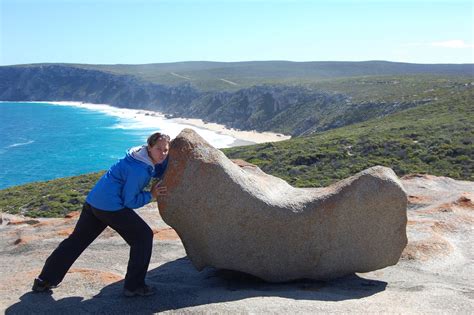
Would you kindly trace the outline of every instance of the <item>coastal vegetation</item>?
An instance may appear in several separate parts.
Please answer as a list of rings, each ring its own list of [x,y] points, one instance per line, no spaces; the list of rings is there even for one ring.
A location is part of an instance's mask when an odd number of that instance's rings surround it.
[[[292,135],[292,139],[281,142],[231,148],[223,150],[228,157],[243,159],[260,167],[263,171],[282,178],[297,187],[319,187],[328,185],[375,165],[382,165],[394,169],[398,176],[415,173],[424,173],[474,181],[474,92],[473,65],[416,65],[380,62],[350,63],[301,63],[279,62],[231,63],[197,63],[147,65],[69,65],[53,64],[0,67],[0,100],[64,100],[111,104],[115,106],[157,110],[173,116],[199,118],[238,129],[279,132]],[[80,210],[86,195],[102,173],[85,175],[23,185],[0,190],[0,212],[46,217],[62,216],[71,211]],[[237,84],[228,84],[220,78]]]
[[[0,191],[0,211],[13,214],[22,214],[31,217],[61,217],[70,212],[80,210],[87,194],[96,182],[104,172],[94,173],[71,177],[56,179],[48,181],[31,183],[7,188]]]
[[[326,186],[374,165],[383,165],[394,169],[398,176],[414,173],[425,173],[473,181],[474,177],[474,89],[468,88],[460,90],[444,101],[422,105],[368,121],[279,142],[225,149],[224,153],[230,158],[240,158],[257,165],[268,173],[282,178],[297,187],[315,187]],[[51,217],[62,216],[71,211],[80,210],[85,197],[102,173],[96,173],[24,185],[0,190],[0,211],[31,216]]]
[[[240,158],[257,165],[268,173],[282,178],[297,187],[314,187],[325,186],[352,175],[362,170],[375,165],[382,165],[394,169],[398,176],[414,173],[423,173],[441,176],[447,176],[457,179],[474,181],[474,96],[473,89],[469,89],[443,102],[438,102],[409,109],[384,117],[348,126],[276,143],[270,143],[251,146],[225,149],[225,154],[231,158]]]
[[[166,86],[178,86],[187,84],[200,91],[235,91],[254,86],[269,84],[299,85],[329,79],[368,76],[387,76],[391,75],[398,76],[412,75],[461,76],[472,76],[474,68],[473,64],[415,64],[395,62],[379,61],[349,62],[316,62],[266,61],[232,62],[216,62],[195,61],[191,62],[162,63],[135,65],[104,65],[82,64],[43,64],[25,65],[31,67],[58,65],[58,66],[97,71],[118,75],[131,76],[143,82]]]
[[[15,101],[54,100],[109,104],[115,106],[159,111],[171,116],[191,118],[200,118],[205,121],[223,124],[230,128],[246,130],[270,131],[299,136],[336,128],[387,115],[424,104],[444,100],[460,89],[472,87],[474,65],[423,65],[381,62],[319,62],[301,63],[279,62],[223,63],[184,63],[141,65],[73,65],[51,64],[0,67],[0,100]],[[234,82],[239,78],[239,85],[231,85],[231,89],[222,88],[216,83],[213,90],[202,86],[203,82],[225,81]],[[161,75],[171,76],[180,82],[176,84],[161,79]],[[194,77],[192,81],[181,77]]]

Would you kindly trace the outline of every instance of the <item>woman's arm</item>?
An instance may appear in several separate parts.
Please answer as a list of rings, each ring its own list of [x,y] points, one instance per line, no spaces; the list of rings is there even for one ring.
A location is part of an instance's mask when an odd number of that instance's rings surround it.
[[[139,176],[142,174],[137,174],[129,170],[126,179],[122,192],[122,196],[123,202],[125,207],[133,209],[139,208],[145,205],[151,201],[152,197],[152,193],[142,190],[148,185],[149,179],[145,176]]]

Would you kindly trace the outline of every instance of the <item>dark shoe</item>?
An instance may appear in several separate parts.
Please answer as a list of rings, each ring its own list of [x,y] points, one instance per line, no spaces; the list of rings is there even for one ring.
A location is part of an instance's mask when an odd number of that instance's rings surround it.
[[[53,285],[52,286],[49,282],[36,278],[35,277],[34,282],[32,287],[32,291],[37,292],[47,292],[54,288],[58,287]]]
[[[155,294],[156,292],[155,288],[147,285],[144,286],[139,288],[138,288],[132,291],[125,288],[123,292],[126,297],[143,296],[150,296]]]

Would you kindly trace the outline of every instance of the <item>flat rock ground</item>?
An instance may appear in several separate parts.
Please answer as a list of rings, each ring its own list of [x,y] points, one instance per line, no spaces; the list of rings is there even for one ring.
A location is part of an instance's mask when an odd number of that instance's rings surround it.
[[[0,229],[0,310],[8,314],[25,313],[71,314],[78,313],[138,313],[143,314],[163,312],[178,313],[391,313],[421,313],[472,314],[474,310],[474,266],[473,261],[474,183],[458,181],[443,177],[413,175],[402,180],[409,196],[407,235],[410,241],[397,265],[372,272],[357,274],[331,281],[315,281],[305,280],[277,284],[267,283],[246,274],[209,268],[198,273],[186,257],[185,251],[176,233],[161,220],[155,204],[151,204],[138,211],[155,231],[153,255],[147,278],[158,290],[157,295],[150,297],[126,298],[122,296],[123,279],[126,269],[129,247],[113,230],[106,230],[83,254],[75,263],[61,285],[50,294],[37,294],[30,292],[33,279],[37,276],[46,258],[62,239],[71,233],[78,216],[76,212],[63,219],[31,219],[3,214]]]

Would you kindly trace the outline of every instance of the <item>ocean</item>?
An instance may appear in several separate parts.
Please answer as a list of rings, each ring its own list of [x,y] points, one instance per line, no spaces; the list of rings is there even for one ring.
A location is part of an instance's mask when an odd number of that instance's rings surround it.
[[[184,128],[193,128],[212,145],[219,148],[230,147],[237,140],[233,137],[186,125],[175,123],[161,115],[141,110],[123,109],[110,106],[67,102],[48,103],[44,102],[0,102],[0,189],[27,183],[83,174],[107,169],[119,159],[123,157],[128,149],[145,143],[149,134],[158,131],[166,133],[173,138]]]

